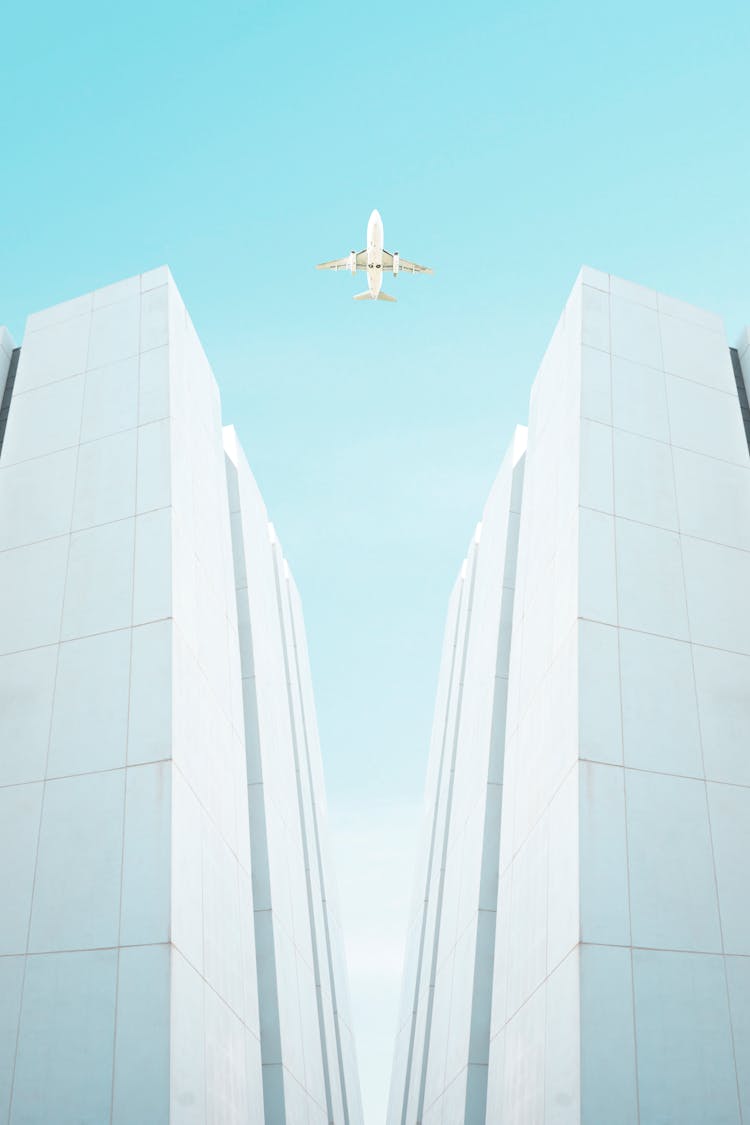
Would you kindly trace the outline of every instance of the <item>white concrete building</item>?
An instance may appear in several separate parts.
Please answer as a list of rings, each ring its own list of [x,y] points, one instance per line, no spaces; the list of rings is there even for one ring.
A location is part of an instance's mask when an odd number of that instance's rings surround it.
[[[532,389],[512,614],[507,715],[502,733],[487,722],[487,687],[496,658],[491,643],[473,670],[467,658],[455,724],[475,741],[470,755],[456,754],[452,787],[489,795],[473,819],[474,829],[500,819],[500,847],[490,856],[467,836],[458,879],[449,859],[456,828],[440,809],[441,785],[428,781],[428,852],[441,876],[418,874],[418,899],[405,976],[405,1003],[395,1056],[389,1123],[499,1122],[503,1125],[663,1125],[738,1125],[750,1116],[750,625],[750,476],[743,373],[750,378],[749,334],[731,351],[719,317],[600,272],[584,269],[576,283]],[[440,973],[465,919],[495,903],[498,918],[491,951],[473,940],[443,980]],[[504,558],[497,556],[493,597],[481,616],[491,638],[503,635],[498,576]],[[461,584],[480,579],[484,529]],[[456,593],[447,630],[444,670],[453,661]],[[473,1100],[472,1071],[486,1067],[486,1095]],[[437,940],[436,972],[425,978],[424,951]],[[446,714],[445,670],[438,695],[436,730]],[[466,1027],[480,996],[490,1017]],[[492,774],[486,764],[504,741],[504,764]],[[458,653],[468,650],[459,610]],[[478,869],[492,881],[494,900],[477,877]]]
[[[504,738],[509,655],[526,431],[519,427],[494,485],[451,598],[431,744],[422,849],[408,937],[409,954],[404,979],[388,1120],[398,1125],[408,1122],[475,1119],[486,1098],[489,1007],[496,917]]]
[[[256,939],[261,1016],[264,1096],[268,1122],[339,1122],[361,1125],[362,1113],[335,882],[328,857],[324,787],[309,664],[299,595],[234,430],[225,431],[242,670]]]
[[[258,495],[249,502],[255,526],[242,543],[245,508],[237,496],[252,491],[252,480],[233,436],[229,481],[218,389],[169,271],[159,269],[30,316],[20,351],[2,330],[0,336],[0,614],[0,1121],[15,1125],[137,1125],[314,1121],[358,1122],[358,1084],[345,998],[345,970],[325,859],[322,781],[299,602],[293,599],[297,676],[290,690],[272,660],[290,644],[275,592],[266,585],[271,543]],[[278,727],[245,724],[255,694],[258,716],[272,711],[277,724],[304,698],[304,761],[313,781],[298,780],[294,745]],[[267,778],[257,768],[271,758],[279,770],[274,797],[285,815],[284,866],[264,853],[258,822],[276,825]],[[274,963],[263,922],[266,911],[287,922],[291,903],[294,961]],[[315,846],[314,877],[299,860]],[[284,971],[284,1010],[280,1021],[277,978]],[[332,1058],[331,1038],[342,1046]]]

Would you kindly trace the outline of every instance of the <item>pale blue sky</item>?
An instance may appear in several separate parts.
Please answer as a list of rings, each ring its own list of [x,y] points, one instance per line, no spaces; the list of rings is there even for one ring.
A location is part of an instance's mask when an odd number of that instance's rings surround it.
[[[529,386],[553,325],[582,261],[722,312],[732,335],[750,318],[749,4],[461,3],[201,3],[53,4],[45,1],[5,7],[2,20],[2,174],[0,178],[0,319],[20,338],[26,313],[164,262],[171,266],[220,382],[226,420],[236,424],[300,587],[305,606],[333,824],[339,841],[368,1125],[381,1120],[388,1077],[404,896],[413,842],[412,814],[421,797],[446,599],[514,423],[525,420]],[[367,217],[376,206],[384,218],[386,246],[436,268],[434,277],[385,279],[398,305],[353,303],[363,278],[314,272],[314,263],[364,246]],[[372,927],[393,896],[395,906],[381,934]]]

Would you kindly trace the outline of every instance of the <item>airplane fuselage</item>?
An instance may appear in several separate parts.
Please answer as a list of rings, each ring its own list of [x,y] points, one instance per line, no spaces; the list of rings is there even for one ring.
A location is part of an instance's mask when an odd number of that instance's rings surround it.
[[[383,273],[382,262],[384,245],[383,226],[381,216],[377,210],[373,210],[369,219],[367,229],[367,274],[368,288],[372,299],[377,299],[382,285]]]

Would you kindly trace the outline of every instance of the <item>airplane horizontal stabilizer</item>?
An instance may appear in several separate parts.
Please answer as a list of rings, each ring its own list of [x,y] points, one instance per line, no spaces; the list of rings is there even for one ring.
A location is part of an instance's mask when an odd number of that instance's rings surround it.
[[[377,298],[373,298],[369,290],[353,296],[353,300],[359,300],[374,299],[392,302],[396,302],[396,298],[382,291],[377,296]]]

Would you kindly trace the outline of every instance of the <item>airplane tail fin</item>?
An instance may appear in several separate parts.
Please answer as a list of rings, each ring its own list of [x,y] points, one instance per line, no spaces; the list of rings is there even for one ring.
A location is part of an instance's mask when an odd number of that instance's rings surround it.
[[[396,298],[382,291],[378,293],[377,300],[392,302],[396,302]],[[353,297],[354,300],[358,300],[373,299],[369,289],[368,291],[358,294]]]

